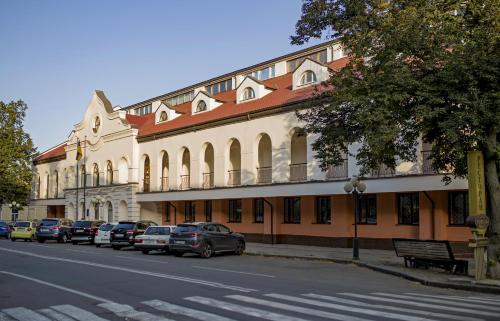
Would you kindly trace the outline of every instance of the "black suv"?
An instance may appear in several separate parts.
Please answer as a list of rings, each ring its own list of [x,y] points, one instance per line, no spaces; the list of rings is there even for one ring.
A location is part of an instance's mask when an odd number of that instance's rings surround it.
[[[73,224],[73,220],[62,218],[47,218],[41,220],[37,226],[36,237],[38,242],[41,243],[45,242],[47,240],[56,240],[60,243],[66,243],[71,237],[71,228]]]
[[[98,229],[105,222],[101,220],[95,221],[82,220],[80,221],[75,221],[71,229],[71,241],[73,245],[77,245],[80,242],[90,242],[90,244],[94,244],[94,239]]]
[[[245,251],[245,240],[243,234],[234,233],[227,227],[221,224],[213,223],[194,223],[192,224],[186,223],[184,224],[179,224],[170,237],[169,243],[171,252],[177,256],[181,256],[187,252],[197,253],[204,258],[208,258],[217,252],[233,252],[239,256]]]
[[[110,235],[110,242],[114,250],[118,250],[123,247],[129,246],[133,246],[135,242],[135,237],[144,233],[145,230],[150,226],[157,226],[157,224],[152,221],[142,220],[137,222],[133,221],[121,221],[116,225],[112,228]]]

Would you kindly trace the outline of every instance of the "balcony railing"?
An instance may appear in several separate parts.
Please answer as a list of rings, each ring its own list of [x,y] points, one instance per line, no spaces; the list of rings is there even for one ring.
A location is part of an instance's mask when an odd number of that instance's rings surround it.
[[[432,160],[430,159],[431,151],[422,151],[422,173],[425,174],[436,174],[436,172],[432,167]]]
[[[161,191],[168,191],[169,189],[169,178],[167,177],[161,177],[161,182],[160,187],[161,185]]]
[[[241,170],[231,170],[227,172],[229,173],[228,181],[228,185],[231,186],[237,186],[241,185]]]
[[[206,189],[214,187],[214,172],[210,172],[206,173],[203,173],[203,188]]]
[[[180,176],[181,180],[180,189],[182,190],[186,190],[190,188],[190,175],[182,175]]]
[[[371,172],[371,176],[374,177],[387,177],[394,176],[395,174],[395,170],[388,167],[384,164],[381,164],[378,169],[373,169]]]
[[[343,163],[337,166],[329,166],[329,167],[326,174],[326,178],[329,179],[343,179],[348,177],[348,162],[346,158]]]
[[[303,181],[307,180],[307,163],[302,163],[298,164],[290,164],[290,181]]]
[[[143,182],[143,192],[150,192],[150,180],[148,179],[144,179]]]
[[[268,184],[272,183],[272,167],[259,167],[261,168],[257,168],[257,183],[262,184]]]

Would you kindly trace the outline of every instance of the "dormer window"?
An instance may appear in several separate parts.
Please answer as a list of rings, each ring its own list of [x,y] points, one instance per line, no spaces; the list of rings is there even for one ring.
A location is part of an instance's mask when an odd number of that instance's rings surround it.
[[[247,87],[244,89],[243,96],[242,100],[247,100],[255,98],[255,92],[251,87]]]
[[[312,83],[315,83],[317,80],[316,75],[313,71],[309,70],[306,70],[306,71],[302,73],[299,83],[301,84],[299,85],[304,85]]]
[[[207,109],[207,105],[205,101],[204,100],[200,100],[197,105],[196,110],[197,114],[199,112],[206,111]]]
[[[164,122],[164,121],[168,120],[168,116],[166,111],[162,111],[160,114],[159,120],[160,122]]]

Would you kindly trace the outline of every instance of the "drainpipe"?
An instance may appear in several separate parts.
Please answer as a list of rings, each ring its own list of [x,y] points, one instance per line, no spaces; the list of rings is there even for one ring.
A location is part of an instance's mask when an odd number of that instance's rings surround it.
[[[273,222],[274,220],[273,213],[273,205],[269,201],[264,198],[262,198],[265,203],[270,207],[271,215],[271,244],[272,244],[276,243],[274,241]]]
[[[174,225],[177,225],[176,220],[176,206],[175,206],[169,201],[167,201],[167,206],[169,206],[170,208],[170,206],[174,208]]]
[[[431,203],[431,239],[434,240],[435,238],[435,203],[426,191],[423,191],[424,194]]]

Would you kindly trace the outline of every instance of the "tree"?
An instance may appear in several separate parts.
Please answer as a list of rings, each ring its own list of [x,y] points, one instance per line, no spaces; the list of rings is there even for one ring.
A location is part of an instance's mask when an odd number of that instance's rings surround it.
[[[29,134],[24,131],[23,124],[26,113],[27,106],[22,100],[6,103],[0,101],[0,204],[13,201],[26,205],[28,200],[32,181],[32,173],[31,166],[33,158],[36,152]]]
[[[318,93],[309,107],[297,115],[306,122],[306,131],[320,135],[313,146],[323,167],[341,164],[341,152],[347,152],[347,145],[356,143],[360,146],[356,158],[361,167],[362,175],[382,164],[392,168],[396,167],[396,160],[415,161],[418,138],[432,144],[431,159],[435,170],[451,170],[454,177],[465,177],[467,173],[467,151],[481,150],[485,157],[485,176],[488,199],[488,213],[491,220],[488,251],[488,271],[491,277],[500,278],[500,186],[499,182],[500,136],[499,80],[500,46],[500,0],[304,0],[302,14],[296,25],[295,35],[291,37],[292,44],[302,44],[313,38],[337,39],[349,54],[350,61],[346,67],[334,73],[328,82],[332,89]],[[447,176],[444,181],[449,182],[452,178]]]

